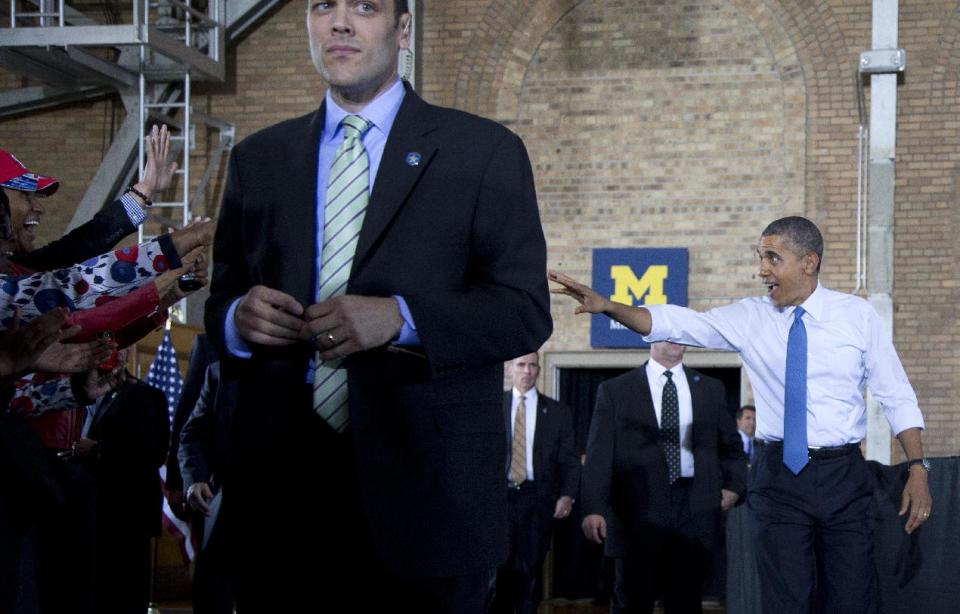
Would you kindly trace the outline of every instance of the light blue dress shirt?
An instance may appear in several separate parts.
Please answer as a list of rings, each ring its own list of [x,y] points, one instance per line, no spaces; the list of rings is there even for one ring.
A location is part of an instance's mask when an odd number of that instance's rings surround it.
[[[336,151],[344,137],[341,122],[350,113],[335,103],[328,89],[325,99],[325,111],[324,124],[320,137],[317,172],[316,213],[317,233],[315,275],[319,274],[322,263],[322,247],[325,216],[326,187],[330,167],[334,159]],[[405,95],[405,91],[402,81],[398,78],[393,85],[356,114],[373,123],[362,139],[369,161],[369,191],[372,192],[388,136]],[[225,322],[225,339],[228,350],[237,358],[250,358],[253,349],[240,336],[235,326],[234,315],[240,299],[236,299],[227,311]],[[404,299],[395,295],[404,322],[394,344],[419,347],[420,341],[412,315]],[[319,285],[315,276],[314,283],[315,292]]]
[[[873,398],[879,402],[894,434],[915,427],[924,428],[924,422],[915,395],[885,327],[872,305],[859,297],[830,290],[819,285],[801,306],[806,312],[803,317],[808,339],[807,406],[807,432],[809,447],[836,446],[859,442],[866,437],[865,386],[869,386]],[[665,340],[706,348],[737,351],[747,369],[756,399],[757,438],[769,441],[783,441],[784,387],[787,340],[795,307],[778,308],[768,297],[752,297],[702,313],[671,305],[646,306],[652,317],[651,333],[643,339],[652,342]]]

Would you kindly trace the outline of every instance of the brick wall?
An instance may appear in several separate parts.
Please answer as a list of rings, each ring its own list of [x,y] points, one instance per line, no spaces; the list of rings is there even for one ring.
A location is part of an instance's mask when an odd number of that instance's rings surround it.
[[[803,213],[821,225],[827,244],[823,283],[840,291],[854,288],[857,104],[853,76],[858,53],[870,47],[870,3],[859,0],[684,0],[422,0],[421,91],[430,102],[459,107],[506,123],[525,138],[534,165],[551,265],[589,279],[590,248],[614,246],[689,246],[691,306],[704,308],[757,292],[752,245],[765,223],[784,214]],[[956,455],[960,438],[960,420],[955,393],[960,387],[960,333],[956,306],[960,301],[957,186],[960,3],[954,0],[901,1],[900,44],[907,49],[908,69],[899,97],[895,280],[895,341],[929,422],[925,440],[930,455]],[[303,3],[293,0],[271,14],[230,51],[227,83],[197,86],[194,101],[200,108],[235,123],[240,139],[259,128],[315,108],[324,90],[309,61]],[[65,210],[49,213],[43,233],[49,239],[61,232],[70,216],[65,212],[93,174],[110,133],[111,101],[100,101],[0,121],[0,146],[16,150],[30,166],[64,177],[67,186],[50,202]],[[547,351],[588,350],[588,320],[573,317],[571,303],[559,299],[552,310],[558,327]],[[22,80],[0,72],[0,87],[18,85]]]

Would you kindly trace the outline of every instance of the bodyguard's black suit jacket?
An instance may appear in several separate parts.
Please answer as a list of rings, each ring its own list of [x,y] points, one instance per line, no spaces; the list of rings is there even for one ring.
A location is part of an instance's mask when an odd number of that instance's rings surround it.
[[[181,461],[179,453],[181,442],[181,435],[189,418],[195,410],[195,406],[201,401],[201,396],[208,385],[208,367],[218,359],[216,350],[205,334],[200,334],[195,339],[188,364],[187,375],[183,382],[183,388],[172,418],[171,438],[166,461],[167,474],[166,485],[167,490],[177,490],[186,491],[189,487],[189,483],[185,488],[181,468]],[[215,385],[206,404],[212,405],[216,389]],[[214,384],[219,380],[218,370]],[[203,482],[209,480],[208,474]]]
[[[556,501],[561,495],[576,499],[579,490],[580,472],[580,461],[575,449],[573,422],[571,408],[538,392],[537,415],[533,446],[533,460],[534,484],[537,494],[538,517],[536,526],[524,528],[530,531],[530,539],[523,538],[518,542],[527,550],[520,555],[532,566],[543,560],[549,547]],[[507,449],[504,481],[509,470],[512,426],[510,422],[512,403],[512,390],[504,392],[503,403]]]
[[[496,123],[453,110],[427,105],[409,87],[386,143],[354,257],[347,293],[382,297],[400,295],[406,298],[423,345],[422,357],[381,347],[347,359],[351,427],[362,499],[374,543],[389,571],[403,576],[426,577],[461,575],[495,567],[505,556],[504,425],[501,412],[502,362],[538,349],[552,331],[545,271],[546,255],[529,160],[520,138]],[[231,303],[257,283],[291,294],[304,306],[314,303],[318,143],[325,113],[322,105],[319,111],[257,132],[234,148],[214,248],[214,271],[206,315],[207,333],[221,351],[221,400],[236,402],[229,463],[238,463],[282,439],[290,413],[307,409],[285,401],[284,395],[301,388],[311,349],[303,346],[273,350],[257,346],[250,361],[231,360],[223,342],[224,316]],[[419,164],[407,164],[407,153],[420,153]]]
[[[669,525],[669,493],[668,472],[661,438],[645,367],[641,367],[600,384],[588,437],[586,461],[583,470],[581,497],[584,514],[601,514],[607,521],[606,556],[619,557],[631,554],[644,545],[635,538],[638,532]],[[692,434],[694,461],[694,475],[690,499],[691,512],[698,536],[709,549],[718,537],[721,489],[731,490],[743,497],[746,487],[746,460],[733,417],[726,410],[724,389],[719,381],[684,367],[691,394],[693,415]]]
[[[120,534],[159,535],[161,523],[162,497],[158,471],[165,459],[169,437],[169,421],[166,396],[158,389],[140,381],[121,386],[102,402],[91,423],[88,436],[99,443],[99,455],[84,461],[85,467],[95,476],[98,486],[98,516],[105,525],[104,531],[116,531]]]
[[[201,389],[193,409],[182,428],[179,438],[178,453],[179,472],[182,476],[182,486],[185,493],[194,484],[200,482],[211,483],[211,487],[216,491],[220,485],[219,466],[228,446],[228,431],[230,427],[231,416],[227,413],[231,407],[215,402],[219,391],[220,371],[220,361],[214,361],[206,368]]]

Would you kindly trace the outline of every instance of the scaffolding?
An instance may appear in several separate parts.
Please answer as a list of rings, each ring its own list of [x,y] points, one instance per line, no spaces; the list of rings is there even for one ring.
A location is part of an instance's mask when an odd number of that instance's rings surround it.
[[[145,159],[144,140],[153,124],[166,123],[173,129],[172,148],[177,157],[179,178],[164,199],[157,199],[150,212],[151,231],[188,223],[198,202],[204,197],[235,137],[233,124],[193,109],[191,94],[195,81],[223,81],[225,73],[225,45],[273,7],[278,1],[227,0],[77,0],[69,4],[63,0],[9,0],[5,27],[0,27],[0,66],[40,83],[0,93],[0,115],[14,115],[75,101],[119,94],[127,114],[75,214],[69,228],[77,227],[125,190],[135,175],[142,176]],[[207,151],[205,168],[200,168],[195,155],[198,123],[214,134],[214,145]],[[188,306],[182,305],[174,316],[183,321]],[[141,227],[138,238],[142,241],[152,235]]]

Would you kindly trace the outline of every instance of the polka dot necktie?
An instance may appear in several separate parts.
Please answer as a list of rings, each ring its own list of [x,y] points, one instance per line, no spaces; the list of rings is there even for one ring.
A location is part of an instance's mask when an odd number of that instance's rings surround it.
[[[680,453],[680,435],[679,404],[676,386],[672,379],[673,373],[665,370],[664,375],[667,379],[663,387],[661,409],[661,435],[668,471],[669,483],[673,483],[681,476]]]

